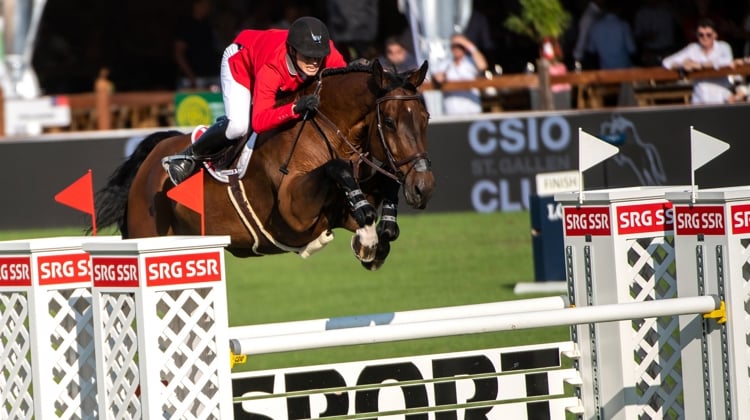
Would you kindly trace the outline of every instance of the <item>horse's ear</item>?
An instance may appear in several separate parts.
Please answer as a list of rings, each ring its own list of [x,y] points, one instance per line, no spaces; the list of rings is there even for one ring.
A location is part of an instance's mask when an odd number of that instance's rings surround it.
[[[372,64],[372,74],[376,85],[381,88],[385,88],[387,81],[383,76],[384,71],[379,59],[375,59]]]
[[[407,82],[416,88],[420,86],[424,81],[427,74],[428,68],[428,62],[429,61],[425,60],[420,68],[416,71],[409,75]]]

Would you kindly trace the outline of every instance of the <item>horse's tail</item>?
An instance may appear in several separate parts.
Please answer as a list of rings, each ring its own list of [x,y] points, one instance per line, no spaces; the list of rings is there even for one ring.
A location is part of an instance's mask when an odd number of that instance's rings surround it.
[[[99,227],[105,227],[117,225],[124,239],[128,237],[126,218],[126,212],[129,189],[138,170],[145,159],[158,143],[167,138],[183,134],[179,131],[171,130],[150,134],[141,141],[133,152],[112,174],[109,178],[106,185],[95,194],[96,221]]]

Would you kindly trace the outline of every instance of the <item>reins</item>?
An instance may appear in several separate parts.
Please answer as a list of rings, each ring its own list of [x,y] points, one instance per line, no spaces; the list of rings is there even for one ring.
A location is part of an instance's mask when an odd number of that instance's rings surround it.
[[[303,116],[302,122],[294,139],[292,146],[286,159],[279,169],[283,174],[288,175],[288,166],[300,137],[306,123],[310,114],[310,110],[308,108]],[[318,78],[316,86],[313,94],[319,97],[319,92],[322,86],[322,72]]]
[[[411,166],[405,174],[399,168],[415,160],[424,159],[429,169],[429,160],[426,153],[418,153],[397,162],[385,140],[382,125],[382,119],[380,105],[384,102],[391,100],[420,100],[420,95],[396,95],[382,97],[375,100],[376,110],[378,135],[383,149],[386,155],[386,161],[391,171],[384,169],[384,163],[371,156],[369,151],[359,150],[341,131],[332,120],[319,110],[316,110],[311,119],[318,132],[325,141],[332,156],[336,157],[336,152],[331,143],[318,122],[320,120],[330,127],[336,135],[357,157],[354,167],[354,177],[359,180],[359,168],[363,162],[374,170],[399,183],[403,183],[403,180],[416,165]],[[288,166],[308,118],[310,111],[306,111],[286,160],[279,169],[283,174],[288,174]],[[314,93],[317,96],[322,86],[322,76],[319,75]]]

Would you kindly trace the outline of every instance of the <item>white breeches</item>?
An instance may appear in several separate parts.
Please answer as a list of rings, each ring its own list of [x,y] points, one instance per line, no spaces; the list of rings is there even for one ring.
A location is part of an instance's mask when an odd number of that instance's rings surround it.
[[[233,139],[243,137],[247,135],[250,124],[250,114],[252,97],[249,89],[236,81],[233,77],[228,64],[229,57],[235,54],[239,51],[238,45],[233,43],[226,48],[223,54],[220,70],[220,76],[225,114],[229,120],[225,134],[228,139]]]

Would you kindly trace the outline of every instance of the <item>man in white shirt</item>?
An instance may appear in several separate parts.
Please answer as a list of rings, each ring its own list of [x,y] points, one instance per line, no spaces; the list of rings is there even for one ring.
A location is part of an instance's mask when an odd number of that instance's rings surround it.
[[[665,58],[662,63],[666,68],[676,70],[692,71],[711,68],[716,69],[733,65],[733,56],[731,46],[726,42],[717,39],[717,34],[714,23],[709,19],[701,19],[697,26],[697,34],[698,42],[693,42],[677,52]],[[726,103],[732,93],[730,89],[732,85],[728,77],[722,77],[714,79],[702,79],[694,82],[692,104],[717,104]]]
[[[456,34],[451,37],[451,58],[439,63],[433,74],[434,81],[441,84],[447,81],[469,81],[476,80],[487,68],[487,61],[481,51],[464,35]],[[475,89],[464,91],[453,91],[444,93],[443,106],[445,114],[453,115],[482,113],[482,109],[479,91]]]

